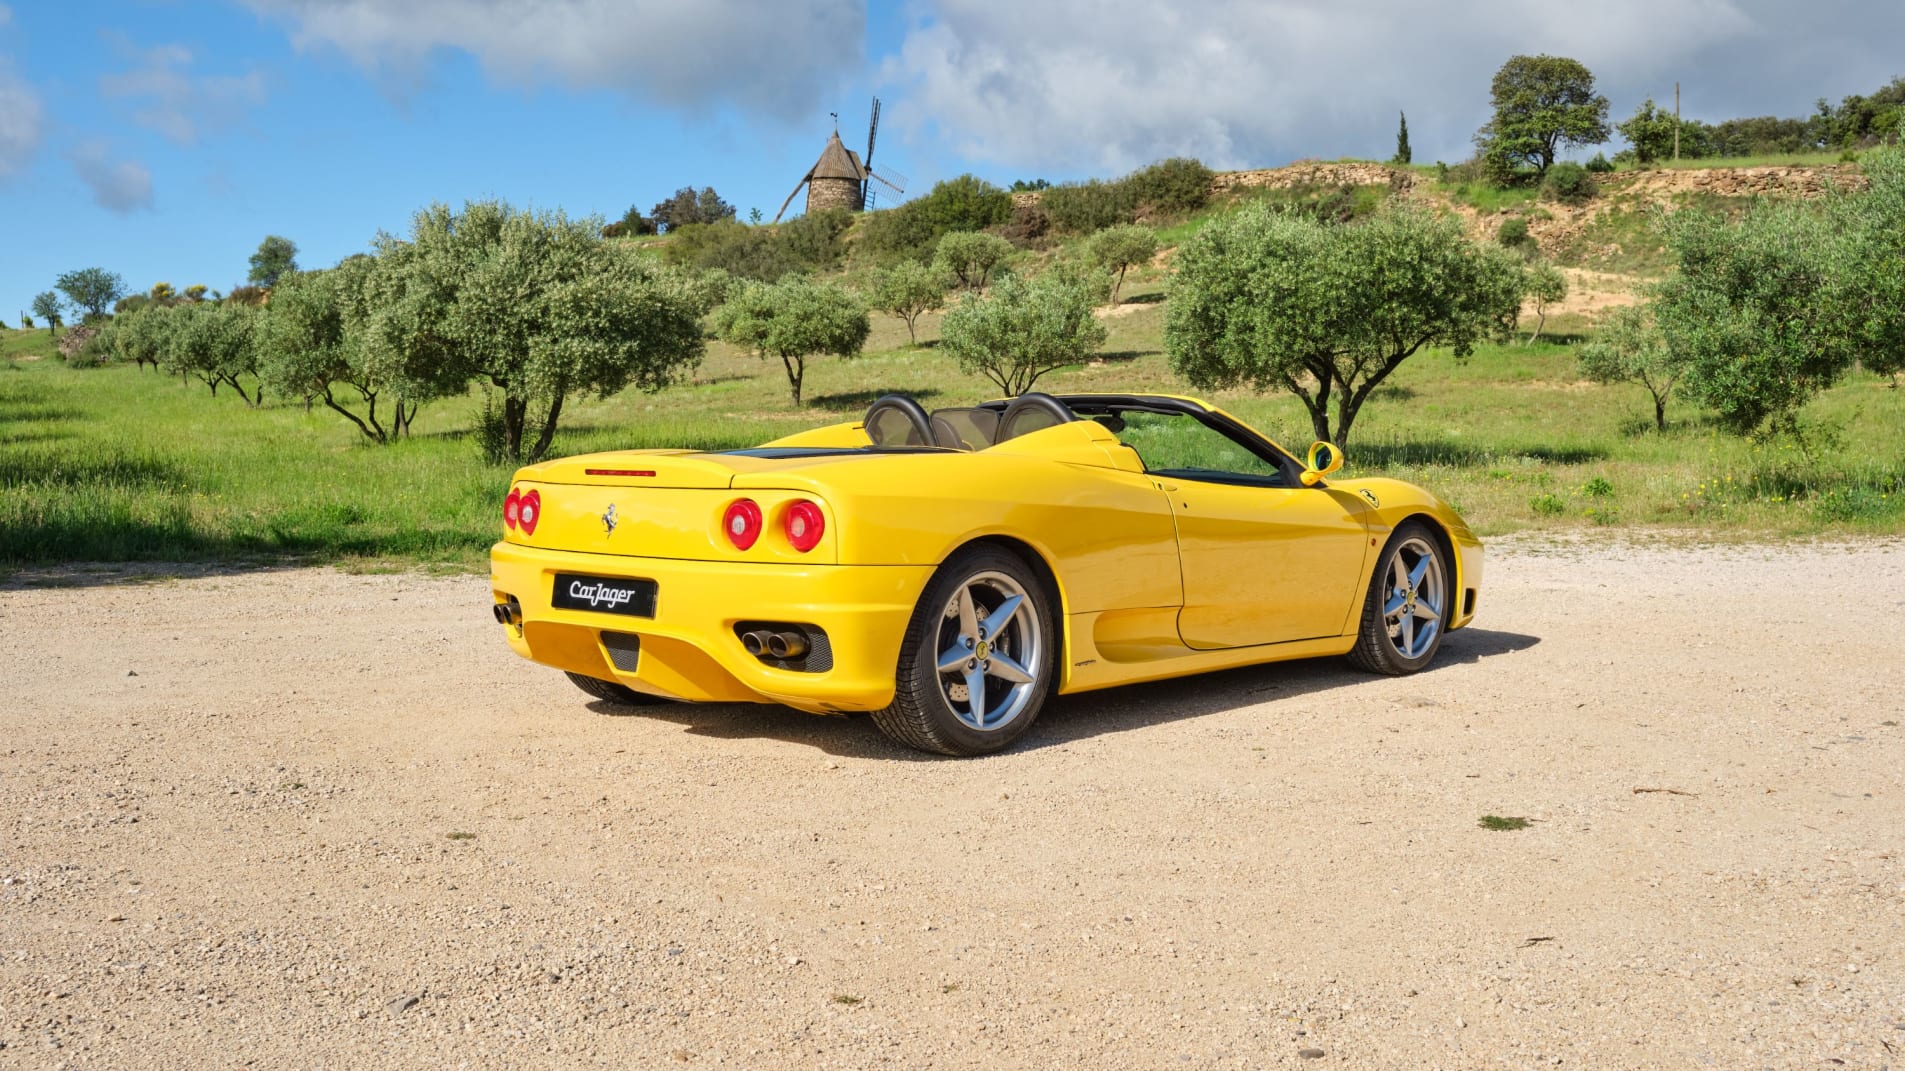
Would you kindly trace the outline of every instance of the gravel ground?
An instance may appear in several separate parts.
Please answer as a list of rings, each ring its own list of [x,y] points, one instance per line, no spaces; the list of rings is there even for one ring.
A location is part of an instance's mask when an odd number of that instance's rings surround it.
[[[1057,700],[1016,751],[984,760],[931,759],[890,746],[868,722],[730,705],[624,714],[511,654],[493,632],[486,581],[293,570],[130,582],[78,571],[0,589],[0,624],[11,638],[0,769],[0,1067],[424,1067],[1257,1068],[1905,1067],[1905,707],[1898,623],[1905,608],[1905,543],[1749,548],[1498,541],[1475,628],[1452,635],[1434,669],[1411,679],[1365,678],[1328,661],[1272,666]],[[1483,815],[1528,818],[1516,832],[1481,828]]]

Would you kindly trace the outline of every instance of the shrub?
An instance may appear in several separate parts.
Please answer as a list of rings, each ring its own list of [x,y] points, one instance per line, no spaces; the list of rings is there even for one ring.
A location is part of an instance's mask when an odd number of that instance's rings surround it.
[[[1182,216],[1196,211],[1208,204],[1213,171],[1194,158],[1173,157],[1132,172],[1119,182],[1136,209],[1153,216]]]
[[[1497,233],[1497,240],[1500,245],[1519,252],[1527,252],[1533,249],[1535,244],[1529,232],[1527,219],[1522,216],[1512,216],[1503,221]]]
[[[1596,192],[1594,176],[1582,165],[1568,160],[1551,165],[1541,184],[1540,195],[1543,199],[1579,205],[1593,198]]]
[[[1037,204],[1015,206],[1011,219],[996,230],[998,234],[1022,248],[1034,247],[1051,229],[1052,221],[1045,209]]]
[[[875,262],[890,262],[896,259],[928,260],[941,236],[956,231],[978,231],[1007,222],[1013,213],[1012,194],[970,174],[937,183],[927,195],[893,208],[865,215],[856,248]]]
[[[941,237],[935,252],[933,267],[951,277],[955,286],[966,290],[983,291],[991,275],[1016,249],[1011,243],[995,235],[977,232],[952,232]]]
[[[1598,151],[1593,158],[1585,165],[1586,171],[1596,174],[1605,174],[1615,172],[1615,165],[1607,159],[1604,153]]]
[[[1055,226],[1065,232],[1073,234],[1090,234],[1110,226],[1131,222],[1137,207],[1130,188],[1124,184],[1089,180],[1082,183],[1069,183],[1053,187],[1042,194],[1041,204]]]

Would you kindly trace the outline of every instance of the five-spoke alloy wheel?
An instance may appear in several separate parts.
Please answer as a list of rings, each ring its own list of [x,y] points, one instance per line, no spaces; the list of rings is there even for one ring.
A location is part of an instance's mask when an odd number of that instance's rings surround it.
[[[1440,645],[1449,613],[1452,590],[1445,555],[1435,534],[1419,521],[1410,521],[1398,527],[1378,559],[1364,607],[1357,643],[1349,655],[1354,663],[1369,671],[1393,675],[1412,674],[1429,664]]]
[[[893,704],[872,716],[881,729],[902,744],[948,754],[975,755],[1006,747],[1029,727],[1051,689],[1057,634],[1047,596],[1038,579],[1019,558],[1000,548],[979,546],[955,555],[939,571],[918,604],[901,649]]]

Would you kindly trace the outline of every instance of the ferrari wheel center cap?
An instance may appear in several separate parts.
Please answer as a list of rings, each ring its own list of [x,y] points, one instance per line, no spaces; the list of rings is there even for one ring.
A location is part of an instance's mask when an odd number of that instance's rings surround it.
[[[989,657],[989,651],[990,647],[989,642],[982,640],[977,643],[973,653],[977,659],[984,660]]]

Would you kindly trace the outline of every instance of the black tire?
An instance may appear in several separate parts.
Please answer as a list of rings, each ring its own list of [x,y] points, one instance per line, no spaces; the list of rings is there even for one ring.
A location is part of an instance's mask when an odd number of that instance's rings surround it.
[[[565,671],[565,676],[582,691],[595,698],[612,703],[635,706],[647,706],[668,703],[672,700],[635,691],[619,683],[599,679],[572,672]]]
[[[981,755],[1007,748],[1031,726],[1054,687],[1060,643],[1052,601],[1036,573],[1021,558],[999,547],[982,546],[963,549],[940,567],[922,595],[905,634],[897,666],[895,699],[887,708],[872,713],[875,724],[894,741],[922,750],[957,756]],[[940,660],[961,645],[976,655],[963,667],[942,674]],[[1011,598],[1019,599],[995,631],[984,631],[986,620],[1006,613]],[[972,703],[969,683],[976,677],[984,693],[979,704]],[[970,623],[962,611],[961,598],[972,613]]]
[[[1385,545],[1371,574],[1356,644],[1347,657],[1354,666],[1370,672],[1397,676],[1415,673],[1431,663],[1443,639],[1452,607],[1454,588],[1450,562],[1439,537],[1424,521],[1410,520],[1399,526]],[[1399,609],[1393,614],[1383,612],[1386,605],[1401,593]],[[1398,560],[1404,577],[1420,575],[1417,583],[1398,583]],[[1432,630],[1425,639],[1418,630],[1424,628]]]

